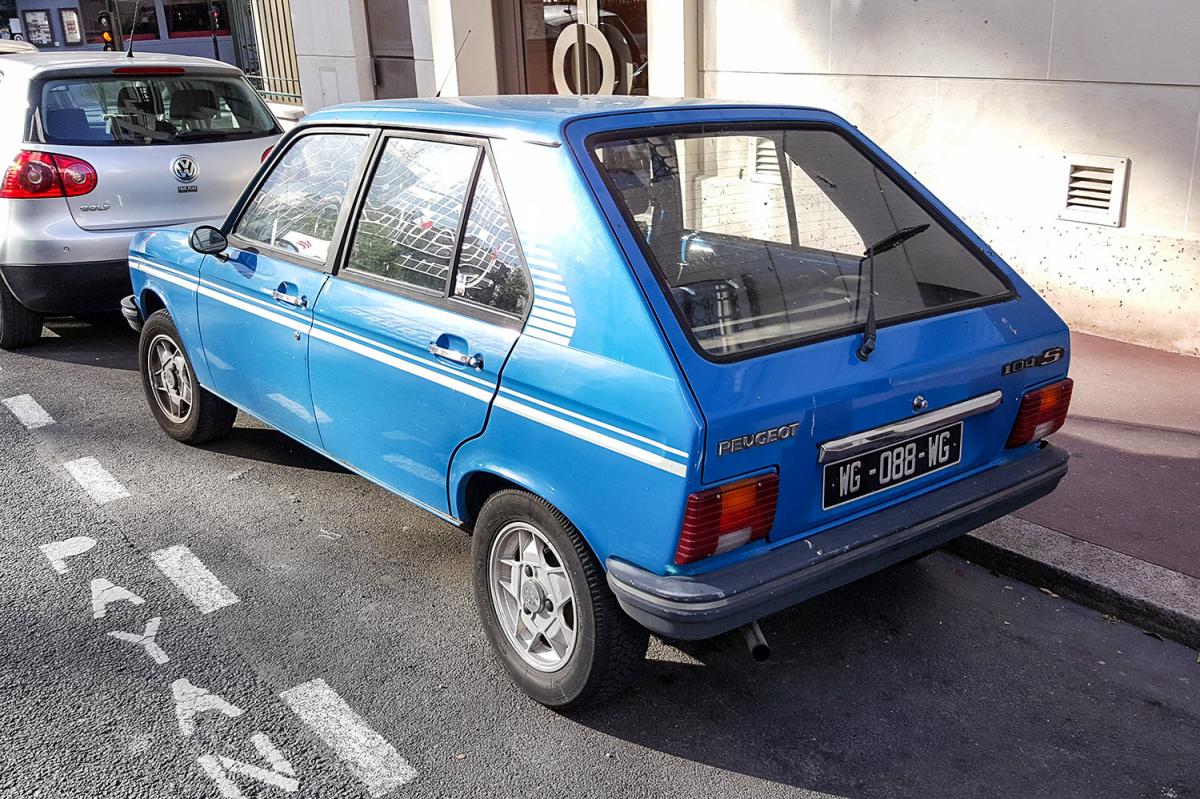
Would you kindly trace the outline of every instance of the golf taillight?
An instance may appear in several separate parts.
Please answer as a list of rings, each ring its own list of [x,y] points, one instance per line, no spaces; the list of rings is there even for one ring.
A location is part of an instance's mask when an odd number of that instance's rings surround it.
[[[773,473],[750,478],[691,494],[688,498],[678,546],[674,563],[682,565],[731,550],[767,536],[774,522],[779,486],[778,475]]]
[[[1013,428],[1006,444],[1008,448],[1018,447],[1043,438],[1053,433],[1062,427],[1065,422],[1073,389],[1073,381],[1068,378],[1041,388],[1028,392],[1024,396]]]
[[[71,156],[33,151],[20,151],[8,168],[0,185],[0,198],[11,199],[29,199],[87,195],[96,188],[98,181],[96,170],[87,162]]]

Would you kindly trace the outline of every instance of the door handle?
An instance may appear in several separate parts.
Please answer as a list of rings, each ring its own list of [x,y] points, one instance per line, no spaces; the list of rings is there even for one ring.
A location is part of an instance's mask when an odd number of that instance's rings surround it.
[[[484,360],[482,354],[468,355],[457,350],[441,347],[434,343],[429,344],[429,352],[435,356],[479,370],[484,369]]]
[[[302,296],[298,297],[275,290],[271,294],[272,298],[277,301],[300,308],[307,308],[307,298]]]

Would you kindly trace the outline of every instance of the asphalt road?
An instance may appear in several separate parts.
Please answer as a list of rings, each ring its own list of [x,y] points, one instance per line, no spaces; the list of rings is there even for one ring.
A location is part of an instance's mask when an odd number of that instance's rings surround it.
[[[826,793],[850,797],[1200,797],[1200,665],[1194,652],[940,552],[880,574],[763,621],[776,658],[755,665],[736,636],[677,647],[656,641],[628,697],[573,719],[542,709],[519,694],[490,655],[469,595],[469,544],[464,534],[243,417],[231,438],[198,450],[173,443],[157,430],[145,406],[134,364],[135,338],[128,331],[54,322],[57,337],[20,353],[0,353],[0,400],[29,394],[54,421],[31,430],[0,406],[0,795],[19,797],[453,796],[784,797]],[[65,468],[68,463],[105,500],[99,504]],[[73,539],[57,550],[59,570],[40,546]]]

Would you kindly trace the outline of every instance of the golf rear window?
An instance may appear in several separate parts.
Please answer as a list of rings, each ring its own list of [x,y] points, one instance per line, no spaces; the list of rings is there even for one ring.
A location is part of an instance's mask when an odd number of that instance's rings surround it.
[[[41,85],[39,111],[44,141],[49,144],[104,145],[145,145],[219,141],[272,135],[278,131],[276,120],[249,84],[240,78],[210,77],[186,75],[77,77],[47,80]]]
[[[920,205],[879,166],[837,132],[822,128],[739,128],[714,131],[662,131],[602,141],[595,146],[596,159],[619,205],[623,206],[679,316],[698,346],[711,357],[730,357],[807,340],[846,334],[865,325],[872,286],[879,324],[944,312],[1009,296],[1011,289],[997,272]]]

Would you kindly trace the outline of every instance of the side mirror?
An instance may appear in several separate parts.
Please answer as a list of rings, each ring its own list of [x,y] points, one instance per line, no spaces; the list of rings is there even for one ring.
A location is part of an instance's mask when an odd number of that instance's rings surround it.
[[[218,255],[224,252],[228,247],[228,241],[225,235],[217,228],[207,225],[202,225],[194,230],[191,234],[189,242],[192,249],[199,253],[209,255]]]

